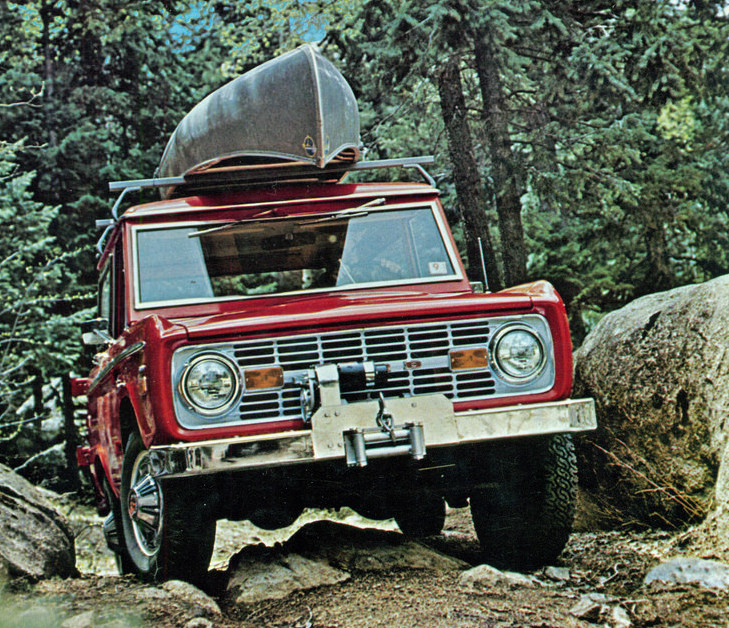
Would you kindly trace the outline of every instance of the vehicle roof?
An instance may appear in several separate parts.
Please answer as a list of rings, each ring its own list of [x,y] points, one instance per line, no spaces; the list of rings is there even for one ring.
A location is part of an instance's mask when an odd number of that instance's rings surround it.
[[[386,183],[358,183],[354,184],[336,183],[314,183],[280,186],[272,185],[267,187],[196,195],[133,206],[124,212],[121,220],[132,220],[138,218],[169,217],[170,214],[211,212],[226,208],[262,207],[267,204],[278,205],[282,203],[305,204],[364,197],[381,196],[386,197],[420,195],[436,196],[438,191],[428,184],[404,182],[388,182]]]
[[[307,182],[292,184],[270,184],[265,187],[220,191],[151,202],[130,207],[121,215],[114,231],[109,238],[98,263],[98,269],[102,268],[124,223],[149,222],[157,219],[164,222],[194,215],[198,220],[203,219],[206,212],[214,213],[223,210],[233,210],[271,206],[279,207],[283,204],[298,205],[314,205],[322,203],[381,197],[390,198],[399,198],[423,196],[432,197],[438,196],[438,190],[429,184],[416,182],[336,183]],[[316,208],[309,208],[315,212]]]

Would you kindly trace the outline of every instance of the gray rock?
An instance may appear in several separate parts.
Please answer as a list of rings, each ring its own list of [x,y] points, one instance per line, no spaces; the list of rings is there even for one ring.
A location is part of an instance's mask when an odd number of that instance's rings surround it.
[[[623,608],[619,606],[615,606],[611,609],[608,623],[613,628],[630,628],[633,624],[627,611]]]
[[[217,602],[205,593],[190,583],[178,580],[172,580],[166,582],[161,585],[164,590],[176,597],[180,598],[186,602],[202,609],[208,613],[216,616],[221,614],[221,610]]]
[[[331,521],[317,521],[306,525],[296,532],[285,544],[286,550],[313,557],[320,558],[343,570],[366,571],[388,571],[396,568],[425,569],[441,573],[461,570],[469,566],[465,562],[439,552],[419,542],[411,540],[397,532],[368,528],[361,528]]]
[[[298,590],[305,590],[327,585],[337,584],[350,578],[349,574],[333,567],[321,560],[316,560],[293,554],[277,556],[273,550],[268,556],[255,556],[248,558],[239,554],[227,588],[227,594],[234,599],[236,604],[250,604],[269,599],[281,599]]]
[[[686,557],[677,557],[658,565],[649,571],[644,580],[645,584],[649,584],[653,582],[660,582],[668,584],[680,584],[693,583],[708,588],[729,589],[729,565],[715,561]]]
[[[315,521],[304,526],[282,545],[270,549],[263,546],[248,546],[231,559],[231,574],[227,595],[242,605],[266,599],[282,598],[294,591],[339,583],[349,578],[349,571],[389,571],[393,569],[425,569],[438,572],[459,571],[465,567],[466,563],[438,552],[397,532],[352,526],[332,521]]]
[[[9,566],[7,562],[0,555],[0,589],[12,578],[9,571]]]
[[[71,617],[65,620],[60,624],[62,628],[92,628],[95,626],[94,611],[91,610]]]
[[[14,617],[10,618],[9,625],[15,627],[54,628],[58,625],[58,610],[51,607],[41,606],[34,606],[20,612]]]
[[[609,612],[609,608],[607,604],[607,599],[605,595],[597,593],[589,593],[581,596],[577,603],[570,609],[570,614],[580,619],[594,623],[596,623]]]
[[[199,617],[192,619],[185,624],[184,623],[185,628],[211,628],[215,625],[209,620],[210,619]]]
[[[495,585],[502,585],[522,587],[533,587],[540,586],[541,582],[536,578],[516,572],[501,571],[487,564],[482,564],[463,572],[459,578],[459,585],[464,588],[472,590]]]
[[[582,483],[598,503],[606,504],[603,511],[618,514],[596,523],[613,524],[623,520],[682,524],[700,519],[714,498],[715,486],[725,477],[729,488],[729,468],[720,468],[718,481],[716,476],[729,434],[729,350],[729,275],[708,282],[645,296],[604,317],[575,353],[575,397],[587,396],[595,398],[598,417],[598,431],[578,443]],[[715,503],[724,503],[717,491]]]
[[[568,582],[571,580],[571,576],[569,568],[565,567],[547,566],[543,571],[545,577],[551,580],[562,582]]]
[[[227,594],[240,604],[285,597],[294,591],[339,583],[349,578],[349,571],[388,571],[394,569],[425,569],[439,572],[460,571],[467,563],[445,555],[422,544],[411,540],[399,533],[368,528],[364,529],[332,521],[316,521],[304,526],[282,545],[272,548],[261,546],[248,546],[231,560],[231,575]]]
[[[146,601],[165,600],[170,598],[171,594],[164,590],[153,586],[148,586],[137,589],[133,591],[134,597],[139,601]]]
[[[74,538],[65,520],[32,484],[3,465],[0,465],[0,557],[0,562],[5,564],[5,569],[10,576],[26,576],[37,579],[48,578],[55,576],[68,577],[76,574]]]
[[[23,464],[12,470],[22,476],[32,483],[37,485],[41,485],[47,488],[57,488],[57,483],[52,480],[63,477],[66,473],[68,467],[64,448],[66,444],[62,442],[53,445],[27,458]]]

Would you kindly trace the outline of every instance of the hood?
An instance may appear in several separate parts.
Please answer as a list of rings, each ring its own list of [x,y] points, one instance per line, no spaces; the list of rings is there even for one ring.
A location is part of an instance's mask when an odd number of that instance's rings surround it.
[[[360,293],[311,295],[281,299],[254,299],[232,313],[176,319],[175,322],[186,327],[190,339],[212,339],[259,334],[318,330],[376,324],[381,325],[439,319],[462,315],[474,316],[529,311],[534,305],[532,295],[526,290],[522,292],[509,292],[489,294],[457,293],[445,293],[437,294],[389,291]]]

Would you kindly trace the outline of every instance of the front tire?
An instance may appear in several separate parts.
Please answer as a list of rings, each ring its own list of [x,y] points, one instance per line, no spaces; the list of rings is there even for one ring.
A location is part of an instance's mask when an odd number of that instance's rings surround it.
[[[107,544],[114,556],[115,562],[119,575],[126,575],[135,572],[134,566],[126,550],[123,533],[120,501],[115,495],[108,480],[104,477],[103,486],[104,493],[110,508],[110,513],[104,524],[104,532],[107,537]]]
[[[507,450],[497,462],[493,479],[473,490],[470,499],[472,518],[482,549],[483,560],[496,568],[532,570],[553,562],[563,550],[571,532],[574,518],[577,492],[577,467],[574,446],[570,434],[559,434],[548,438],[531,442],[530,446]]]
[[[398,506],[394,516],[395,520],[404,535],[416,538],[439,535],[442,530],[445,522],[445,500],[439,495],[430,491],[420,490],[407,495]]]
[[[132,569],[145,580],[157,582],[172,579],[180,579],[199,584],[206,574],[214,546],[216,522],[202,500],[197,499],[188,484],[177,484],[177,491],[171,490],[173,485],[158,481],[152,476],[149,455],[139,434],[134,433],[130,438],[126,448],[122,466],[120,511],[122,527],[121,534]]]

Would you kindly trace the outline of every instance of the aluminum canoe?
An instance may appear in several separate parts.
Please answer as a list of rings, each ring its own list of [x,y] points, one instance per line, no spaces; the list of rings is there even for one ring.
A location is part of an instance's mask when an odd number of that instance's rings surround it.
[[[181,177],[199,181],[214,175],[234,176],[235,171],[249,169],[279,171],[287,168],[324,169],[331,164],[356,163],[360,155],[359,116],[356,100],[347,81],[332,63],[322,56],[315,47],[307,44],[271,60],[238,77],[212,93],[194,107],[177,126],[167,145],[155,177]],[[162,196],[169,196],[173,191],[167,187]]]

